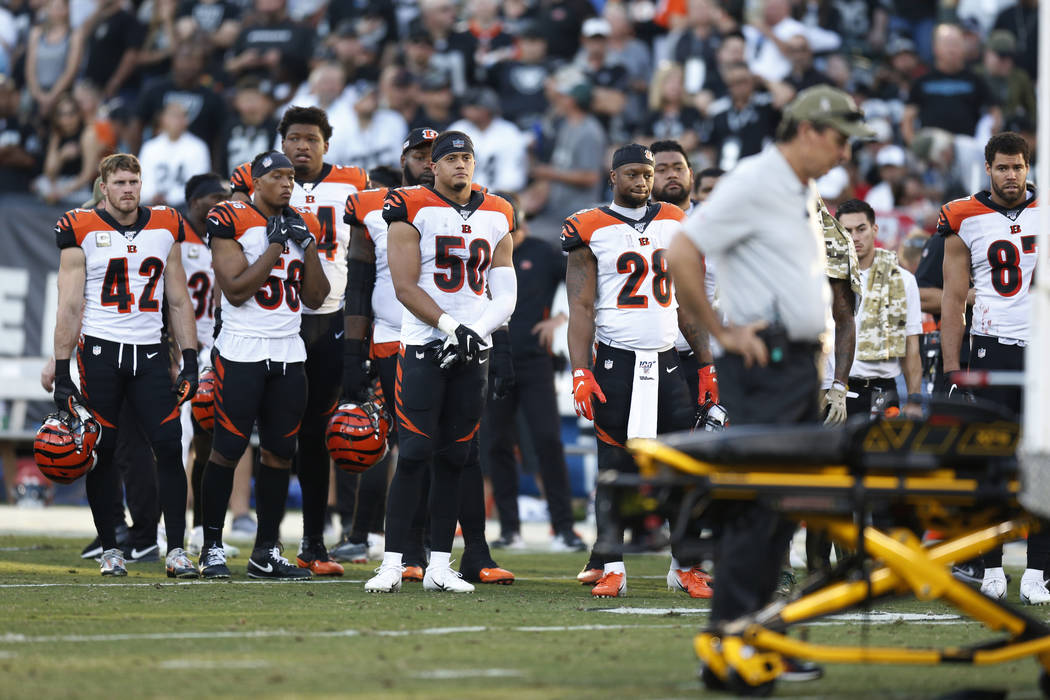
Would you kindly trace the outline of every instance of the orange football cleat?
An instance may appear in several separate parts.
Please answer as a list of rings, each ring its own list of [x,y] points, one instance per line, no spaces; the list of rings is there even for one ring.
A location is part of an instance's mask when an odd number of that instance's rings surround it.
[[[422,567],[418,566],[404,566],[402,573],[402,581],[417,582],[422,582],[424,575],[424,571]]]
[[[514,582],[515,578],[513,573],[502,568],[496,567],[481,568],[478,572],[477,581],[484,584],[494,584],[509,585]]]
[[[297,557],[296,562],[299,568],[309,569],[313,574],[321,576],[342,576],[344,573],[344,567],[337,562],[330,560],[315,559],[308,561],[304,560],[301,555]]]
[[[624,574],[610,572],[603,575],[592,589],[592,596],[599,598],[623,597],[626,593],[626,575]]]
[[[597,568],[584,568],[576,577],[579,582],[584,585],[594,585],[603,575],[603,569]]]
[[[713,591],[709,583],[710,576],[698,568],[670,570],[667,576],[668,589],[671,590],[687,592],[693,598],[708,599],[713,596]]]

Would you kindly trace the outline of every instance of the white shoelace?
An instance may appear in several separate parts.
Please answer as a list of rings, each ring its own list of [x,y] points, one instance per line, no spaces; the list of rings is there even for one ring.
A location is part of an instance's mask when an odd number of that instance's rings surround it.
[[[280,547],[275,545],[270,549],[269,553],[272,559],[279,563],[290,566],[290,562],[282,556]]]
[[[226,557],[225,552],[221,545],[214,545],[204,552],[204,566],[209,567],[217,565],[226,565]]]

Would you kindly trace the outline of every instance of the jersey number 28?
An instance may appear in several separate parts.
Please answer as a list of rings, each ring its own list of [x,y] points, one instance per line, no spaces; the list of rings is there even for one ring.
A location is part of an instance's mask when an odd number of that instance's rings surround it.
[[[628,275],[617,297],[617,307],[627,309],[642,309],[648,307],[648,296],[639,293],[643,281],[649,272],[650,266],[645,257],[636,251],[629,251],[620,255],[616,264],[617,272]],[[651,255],[652,283],[652,296],[660,306],[667,307],[671,299],[671,282],[665,257],[665,249],[655,249]]]

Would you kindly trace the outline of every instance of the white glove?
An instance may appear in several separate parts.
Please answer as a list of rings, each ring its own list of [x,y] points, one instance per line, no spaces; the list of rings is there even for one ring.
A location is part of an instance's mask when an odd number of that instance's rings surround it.
[[[823,401],[823,408],[827,409],[827,415],[824,425],[836,425],[844,423],[846,419],[846,397],[847,387],[839,382],[835,382],[829,390],[825,393]]]

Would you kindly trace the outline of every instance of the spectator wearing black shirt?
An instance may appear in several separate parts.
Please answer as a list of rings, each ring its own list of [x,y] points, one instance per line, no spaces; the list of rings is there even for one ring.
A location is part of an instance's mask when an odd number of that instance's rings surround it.
[[[901,132],[906,143],[910,143],[915,133],[917,119],[921,126],[941,128],[951,133],[973,136],[979,121],[986,112],[992,113],[997,123],[1000,118],[999,109],[983,80],[965,65],[965,47],[962,32],[958,26],[941,24],[935,32],[933,48],[935,58],[934,69],[915,82],[901,121]]]
[[[538,25],[531,23],[524,26],[518,38],[518,59],[500,62],[487,72],[489,84],[498,92],[504,114],[524,130],[531,130],[549,107],[545,92],[545,83],[553,71],[553,62],[547,57],[547,41],[544,33]]]
[[[103,97],[108,100],[123,92],[128,99],[138,87],[138,77],[135,71],[139,52],[146,33],[144,27],[139,23],[134,14],[127,9],[125,0],[99,0],[96,10],[83,25],[86,38],[86,61],[83,76],[102,88]]]
[[[894,36],[904,36],[915,42],[920,57],[926,62],[930,62],[934,56],[931,46],[931,40],[940,3],[936,0],[888,0],[887,4],[890,13],[889,26],[889,35]]]
[[[0,193],[19,192],[27,192],[31,178],[40,169],[42,153],[42,146],[34,128],[18,118],[19,91],[13,80],[5,75],[0,74]]]
[[[500,3],[495,0],[473,0],[469,5],[469,15],[466,29],[475,40],[475,51],[474,55],[475,71],[467,78],[472,84],[483,81],[487,70],[502,61],[513,58],[515,51],[515,39],[506,29],[500,18]]]
[[[232,46],[241,30],[241,9],[238,4],[229,0],[181,0],[176,13],[176,35],[185,38],[206,35],[213,47],[224,50]]]
[[[710,2],[690,2],[687,15],[688,30],[682,33],[674,45],[671,53],[672,59],[684,67],[686,91],[697,94],[705,85],[708,75],[717,72],[717,54],[722,42],[722,38],[716,28],[716,14]],[[739,60],[743,60],[742,54]]]
[[[232,49],[233,56],[226,61],[225,69],[234,76],[255,75],[275,85],[275,96],[287,98],[298,84],[308,77],[308,60],[313,56],[314,42],[314,32],[308,27],[289,19],[286,9],[286,0],[255,0],[255,11],[250,22],[246,22]]]
[[[348,23],[358,36],[380,48],[398,39],[398,19],[395,3],[384,0],[341,0],[329,3],[327,18],[330,27],[335,28]]]
[[[189,122],[189,131],[204,141],[214,153],[217,136],[225,121],[227,111],[225,103],[212,88],[212,78],[204,72],[209,49],[200,42],[179,44],[173,56],[171,75],[156,81],[145,87],[139,98],[136,117],[129,140],[133,151],[141,146],[144,130],[152,127],[156,117],[168,102],[178,101],[185,107]]]
[[[592,88],[591,111],[599,118],[612,140],[625,140],[626,129],[641,121],[643,114],[625,114],[629,85],[628,72],[624,66],[609,60],[608,51],[611,28],[604,18],[590,18],[583,23],[581,50],[574,63],[583,71]]]
[[[1038,74],[1038,0],[1017,0],[1001,12],[996,19],[994,28],[1008,30],[1013,34],[1017,41],[1017,51],[1016,55],[1017,65],[1026,70],[1034,83]]]
[[[534,16],[547,38],[550,55],[556,59],[570,60],[577,52],[582,24],[585,20],[595,14],[594,7],[589,0],[539,0],[537,9]]]
[[[409,124],[409,129],[422,128],[431,128],[440,132],[444,130],[459,117],[454,108],[455,102],[451,82],[448,76],[440,72],[435,72],[422,77],[419,88],[419,107],[414,117]]]
[[[664,63],[655,73],[652,79],[649,98],[649,112],[639,131],[644,141],[667,140],[677,140],[687,151],[691,151],[699,145],[698,133],[703,124],[702,114],[694,107],[685,103],[684,76],[682,66],[676,63]]]
[[[568,320],[563,313],[552,319],[550,313],[555,293],[565,276],[565,257],[549,243],[528,236],[528,227],[514,196],[503,194],[514,205],[517,221],[513,232],[515,269],[519,298],[529,303],[518,303],[508,325],[515,380],[505,395],[491,397],[486,407],[486,418],[482,422],[482,449],[491,479],[501,526],[501,537],[492,546],[514,546],[520,542],[520,520],[518,510],[518,480],[515,452],[518,441],[515,427],[517,413],[522,413],[521,425],[527,427],[529,440],[535,453],[554,536],[553,549],[581,551],[585,546],[574,533],[568,476],[561,438],[560,419],[555,392],[551,347],[555,331]]]
[[[830,83],[829,77],[813,67],[813,54],[808,40],[805,36],[800,34],[786,40],[786,55],[792,67],[785,79],[786,83],[792,87],[796,93],[813,86]]]
[[[375,34],[356,29],[357,23],[346,19],[329,36],[326,42],[329,57],[342,66],[347,82],[351,84],[361,81],[376,83],[380,76],[379,58],[382,44]]]
[[[258,78],[246,77],[239,82],[232,99],[233,112],[224,125],[217,143],[216,159],[218,172],[231,173],[240,165],[253,159],[255,155],[272,147],[278,124],[277,120],[274,116],[274,105],[270,95],[262,90]]]
[[[707,116],[713,103],[717,100],[729,96],[729,91],[726,79],[726,74],[730,67],[746,62],[746,41],[742,33],[734,32],[724,36],[716,54],[716,60],[715,69],[706,72],[701,92],[697,95],[696,104],[702,113]],[[686,84],[689,91],[688,74]]]
[[[420,0],[420,15],[409,30],[413,33],[422,32],[428,35],[435,52],[430,60],[433,67],[450,75],[452,91],[457,95],[462,95],[473,81],[475,76],[474,54],[478,47],[478,40],[468,31],[456,31],[454,27],[456,20],[456,4],[451,0]]]
[[[707,143],[716,153],[713,162],[726,171],[731,170],[740,159],[760,152],[773,137],[780,115],[768,93],[756,91],[756,81],[746,64],[741,63],[729,68],[725,76],[729,91],[729,96],[713,104],[710,110],[711,115]]]

